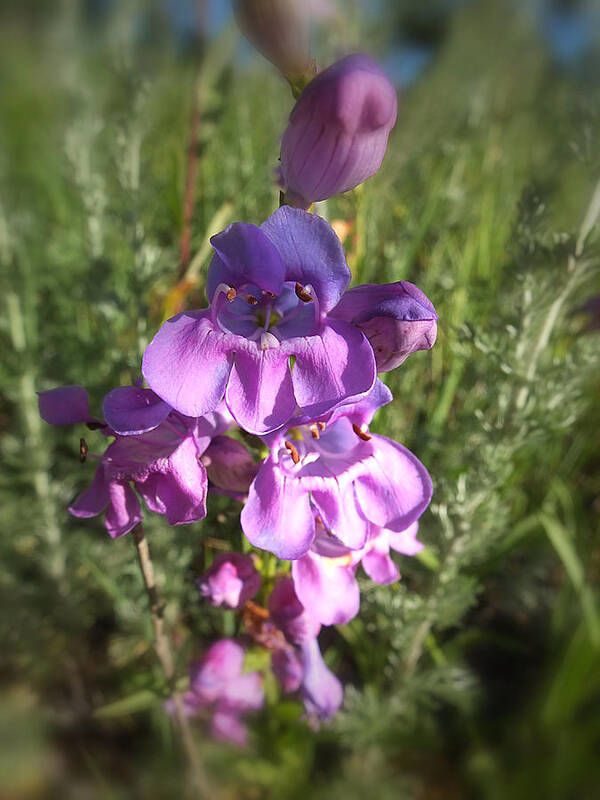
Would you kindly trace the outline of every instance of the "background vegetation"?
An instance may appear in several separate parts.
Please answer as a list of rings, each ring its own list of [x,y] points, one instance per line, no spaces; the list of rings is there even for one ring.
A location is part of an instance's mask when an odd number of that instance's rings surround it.
[[[567,59],[546,34],[542,5],[482,2],[379,5],[376,15],[349,1],[316,32],[316,55],[323,66],[356,48],[376,53],[407,84],[406,59],[416,48],[427,65],[402,92],[400,118],[381,172],[358,190],[318,207],[343,236],[356,282],[411,279],[435,302],[441,321],[438,343],[386,377],[396,401],[379,414],[374,427],[411,447],[429,468],[435,483],[434,503],[422,520],[420,537],[428,547],[418,560],[402,560],[402,582],[379,588],[364,578],[360,617],[321,636],[328,661],[346,684],[346,706],[333,723],[314,734],[301,719],[301,705],[279,696],[274,681],[267,681],[268,707],[256,718],[248,751],[215,744],[196,726],[198,744],[223,797],[592,799],[600,782],[599,462],[598,339],[580,305],[600,290],[597,218],[600,211],[600,105],[597,52],[590,44]],[[0,19],[0,261],[1,267],[0,366],[0,555],[0,768],[3,798],[181,797],[184,770],[163,706],[145,599],[130,537],[110,542],[99,519],[82,522],[67,515],[68,501],[89,481],[92,466],[78,464],[78,429],[52,429],[38,419],[35,391],[69,383],[85,384],[98,406],[106,390],[137,378],[143,347],[174,303],[203,306],[202,283],[210,255],[206,238],[233,220],[263,221],[278,202],[271,176],[291,99],[285,85],[266,64],[240,50],[234,29],[207,16],[207,35],[200,42],[175,3],[101,2],[3,3]],[[237,506],[214,497],[207,521],[174,530],[148,515],[147,528],[184,684],[187,662],[215,637],[236,633],[235,617],[200,605],[193,580],[221,547],[241,546]],[[190,267],[181,286],[180,255],[193,104],[200,113]],[[252,663],[266,668],[265,653],[255,652]],[[102,437],[89,433],[91,451]]]

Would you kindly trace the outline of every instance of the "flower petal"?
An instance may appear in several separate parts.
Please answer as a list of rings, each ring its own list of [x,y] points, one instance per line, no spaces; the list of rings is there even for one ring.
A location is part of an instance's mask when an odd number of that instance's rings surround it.
[[[208,650],[201,661],[193,663],[190,668],[190,687],[198,696],[209,702],[216,700],[220,696],[223,686],[228,682],[234,680],[242,674],[245,656],[243,648],[231,639],[225,638],[217,641]]]
[[[271,661],[271,668],[277,680],[285,692],[293,692],[299,689],[302,681],[303,673],[302,665],[293,647],[281,648],[272,652]]]
[[[228,226],[223,232],[212,237],[210,241],[216,252],[208,271],[207,282],[207,291],[211,302],[217,286],[223,282],[236,288],[244,284],[254,284],[266,291],[278,295],[283,285],[285,270],[281,255],[277,248],[261,228],[251,224],[238,222]]]
[[[207,479],[205,467],[198,461],[196,446],[192,438],[188,437],[182,440],[180,444],[165,461],[162,469],[152,484],[157,500],[164,506],[164,513],[170,525],[188,524],[206,517],[206,505]],[[144,482],[140,482],[140,493],[144,493]]]
[[[113,538],[119,537],[131,531],[143,519],[138,498],[127,482],[111,481],[109,487],[110,500],[105,517],[105,525],[109,535]]]
[[[239,441],[228,436],[218,435],[212,441],[202,457],[202,462],[206,467],[209,480],[221,489],[234,492],[246,494],[252,481],[256,475],[258,467],[248,449]]]
[[[68,509],[73,516],[80,518],[89,518],[102,513],[110,501],[109,488],[109,484],[105,474],[104,465],[100,464],[97,468],[91,486],[78,496]]]
[[[250,672],[242,675],[226,683],[220,699],[220,705],[226,704],[228,708],[241,712],[259,709],[264,704],[264,692],[262,686],[261,676],[259,672]]]
[[[114,389],[105,396],[103,403],[103,414],[107,422],[116,433],[122,435],[131,435],[140,434],[152,430],[162,423],[171,411],[171,407],[159,398],[153,391],[135,386],[122,386]]]
[[[342,473],[335,478],[323,479],[320,487],[316,486],[313,478],[311,482],[311,497],[321,516],[325,528],[339,540],[350,549],[355,550],[362,548],[366,542],[370,528],[370,523],[365,519],[357,502],[353,484],[350,477]]]
[[[254,546],[268,550],[283,559],[295,559],[307,552],[314,537],[315,525],[308,494],[297,479],[288,477],[269,457],[261,466],[256,478],[250,488],[247,501],[241,513],[241,524],[245,535]]]
[[[360,598],[359,588],[354,573],[350,558],[325,558],[310,552],[301,558],[292,562],[292,575],[297,596],[307,612],[324,625],[345,624],[355,617],[359,610]]]
[[[377,371],[389,371],[402,363],[413,352],[431,348],[436,341],[438,316],[433,305],[421,290],[412,283],[405,281],[400,281],[395,283],[378,285],[368,284],[354,287],[346,292],[332,313],[335,317],[357,324],[368,338],[373,348],[377,362]]]
[[[355,488],[357,500],[362,512],[371,522],[380,527],[398,531],[405,529],[419,517],[428,506],[432,493],[432,485],[428,472],[419,460],[407,449],[385,437],[373,435],[371,441],[366,443],[372,447],[372,455],[365,462],[365,471],[355,479]]]
[[[257,348],[255,352],[249,351],[236,353],[226,392],[226,402],[232,414],[240,426],[248,432],[260,435],[274,430],[287,423],[295,411],[296,407],[288,355],[278,348],[261,349]]]
[[[420,552],[424,549],[424,545],[416,538],[418,531],[418,523],[416,521],[405,530],[396,532],[389,530],[385,531],[388,541],[391,548],[405,555],[413,556]]]
[[[142,365],[143,374],[150,387],[167,403],[182,414],[193,417],[201,416],[215,410],[224,393],[231,368],[231,360],[227,353],[224,334],[214,329],[206,311],[196,311],[182,313],[166,321],[145,350]]]
[[[247,728],[241,720],[236,712],[231,711],[226,708],[222,709],[218,707],[212,718],[211,727],[211,734],[216,740],[230,742],[242,747],[247,747]]]
[[[302,687],[303,698],[306,710],[309,715],[314,715],[319,719],[324,721],[332,718],[337,712],[343,701],[343,688],[339,680],[325,665],[319,647],[316,637],[301,645],[301,660],[304,671],[304,675]]]
[[[315,416],[324,413],[347,398],[367,392],[372,388],[376,377],[375,362],[371,346],[362,332],[347,323],[336,320],[327,322],[323,327],[319,335],[291,340],[286,343],[286,348],[295,353],[296,357],[292,378],[296,400],[304,413]]]
[[[322,311],[328,311],[336,305],[350,281],[351,274],[346,262],[344,250],[339,239],[329,224],[317,215],[287,206],[283,206],[277,210],[261,225],[261,229],[269,238],[277,248],[285,266],[285,280],[296,281],[304,285],[310,284],[314,289]]]
[[[291,643],[299,644],[317,636],[321,627],[320,622],[306,612],[296,593],[293,580],[288,577],[281,577],[275,584],[268,599],[268,608],[270,617],[273,622]]]
[[[398,580],[399,576],[399,572],[395,563],[390,557],[388,553],[378,549],[372,548],[366,552],[362,559],[362,564],[368,576],[375,582],[382,585],[390,584]]]
[[[89,397],[87,392],[81,385],[69,385],[38,393],[39,414],[44,421],[53,425],[64,425],[76,423],[84,423],[91,420],[89,409]]]

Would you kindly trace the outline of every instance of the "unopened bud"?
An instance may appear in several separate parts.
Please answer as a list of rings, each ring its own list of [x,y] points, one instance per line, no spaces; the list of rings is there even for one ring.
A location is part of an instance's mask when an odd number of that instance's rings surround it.
[[[352,55],[336,63],[315,77],[305,88],[294,107],[282,139],[280,173],[286,201],[292,205],[307,209],[312,202],[324,200],[332,196],[352,189],[376,173],[384,158],[389,134],[395,123],[397,114],[397,99],[394,87],[377,64],[366,55]]]
[[[299,76],[310,71],[309,45],[310,19],[308,4],[299,0],[234,0],[234,11],[240,28],[249,41],[295,85]]]

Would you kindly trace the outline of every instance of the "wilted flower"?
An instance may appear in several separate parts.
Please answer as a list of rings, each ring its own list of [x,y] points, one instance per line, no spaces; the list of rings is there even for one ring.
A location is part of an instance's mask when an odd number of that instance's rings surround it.
[[[251,43],[285,75],[291,79],[305,72],[309,66],[310,10],[306,3],[295,0],[234,0],[233,7],[240,28]]]
[[[221,639],[211,646],[201,661],[192,664],[190,671],[190,690],[183,695],[184,708],[187,714],[193,715],[204,709],[212,709],[212,721],[211,730],[214,738],[229,741],[244,747],[247,742],[247,730],[240,718],[245,713],[261,708],[264,702],[264,694],[261,683],[261,677],[259,672],[243,673],[244,659],[244,649],[231,639]],[[167,709],[172,710],[172,704],[167,704]]]
[[[383,436],[368,433],[368,425],[377,407],[390,399],[391,395],[379,382],[369,396],[355,405],[350,403],[335,410],[327,422],[321,421],[300,425],[287,432],[281,431],[269,437],[271,452],[260,467],[241,515],[242,529],[252,545],[271,551],[280,558],[295,560],[308,552],[315,537],[317,522],[347,549],[358,550],[364,547],[373,526],[402,532],[420,516],[428,505],[432,494],[431,481],[425,468],[413,454],[399,444]]]
[[[176,413],[150,390],[136,386],[120,387],[108,393],[103,402],[104,422],[90,415],[87,391],[79,386],[70,386],[39,393],[39,407],[42,418],[49,423],[59,425],[81,422],[115,440],[101,456],[87,452],[87,444],[82,439],[82,459],[91,458],[99,461],[92,485],[69,506],[70,513],[77,517],[92,517],[106,511],[105,526],[113,538],[130,532],[143,519],[140,504],[131,482],[151,511],[165,515],[170,525],[177,525],[196,521],[206,516],[207,475],[199,458],[209,445],[212,437],[228,428],[232,421],[225,409],[203,418],[193,419]]]
[[[240,608],[257,593],[260,587],[261,579],[259,574],[249,556],[235,552],[218,554],[210,567],[202,577],[197,580],[201,594],[214,606],[224,605],[234,609]]]
[[[317,75],[304,89],[291,113],[288,125],[283,135],[281,147],[281,177],[287,202],[301,208],[307,208],[312,203],[352,189],[376,173],[384,158],[389,134],[395,123],[397,115],[397,98],[395,89],[378,65],[369,56],[359,54],[348,56]]]

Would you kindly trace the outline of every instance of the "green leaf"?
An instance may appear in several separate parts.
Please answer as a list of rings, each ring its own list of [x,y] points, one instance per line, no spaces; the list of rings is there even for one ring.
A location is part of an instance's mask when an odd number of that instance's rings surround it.
[[[99,719],[107,719],[125,716],[147,710],[155,705],[160,701],[160,697],[156,693],[149,690],[141,690],[129,696],[103,706],[95,710],[93,716]]]
[[[585,583],[585,573],[570,534],[560,521],[544,512],[540,512],[539,519],[550,541],[557,553],[574,588],[579,595],[583,616],[587,626],[589,635],[595,647],[600,647],[600,621],[594,597],[591,588]]]

